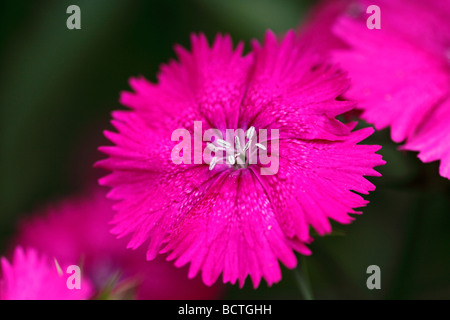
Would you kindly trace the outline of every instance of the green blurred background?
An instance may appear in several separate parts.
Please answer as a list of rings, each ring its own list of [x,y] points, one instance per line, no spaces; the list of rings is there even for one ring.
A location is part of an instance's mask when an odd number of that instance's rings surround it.
[[[47,1],[7,1],[1,2],[0,17],[1,58],[0,85],[0,252],[4,252],[18,220],[42,205],[83,189],[88,181],[96,177],[91,168],[93,162],[102,157],[95,148],[103,143],[102,130],[109,126],[110,112],[121,107],[118,102],[119,91],[128,89],[127,81],[130,76],[143,75],[154,82],[160,64],[174,58],[173,45],[177,42],[188,48],[190,32],[204,32],[211,41],[217,32],[231,34],[235,42],[245,40],[247,47],[251,38],[261,39],[268,28],[280,33],[297,26],[315,1],[229,0],[127,1],[123,0]],[[311,246],[313,256],[301,258],[301,266],[306,266],[314,297],[320,299],[450,299],[450,182],[438,176],[438,163],[422,164],[413,153],[402,153],[389,138],[389,132],[385,130],[373,135],[367,142],[384,145],[381,153],[388,164],[378,169],[384,177],[369,179],[377,185],[377,190],[366,197],[371,202],[350,226],[335,225],[336,234],[317,239]],[[301,299],[292,270],[284,270],[283,280],[269,289],[264,282],[256,292],[248,281],[243,290],[231,285],[224,298],[265,299]],[[81,8],[81,30],[67,30],[66,25],[66,8],[73,3]],[[369,290],[366,286],[366,268],[373,263],[381,268],[381,290]]]

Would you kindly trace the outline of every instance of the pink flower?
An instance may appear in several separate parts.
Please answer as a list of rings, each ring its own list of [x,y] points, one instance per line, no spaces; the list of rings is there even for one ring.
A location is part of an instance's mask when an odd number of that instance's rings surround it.
[[[112,205],[111,201],[107,199],[104,190],[93,190],[84,195],[67,199],[48,207],[40,213],[36,213],[33,218],[24,220],[20,224],[16,242],[23,246],[32,246],[52,257],[56,258],[60,263],[68,265],[79,265],[83,270],[84,276],[93,283],[97,292],[103,290],[115,276],[119,278],[112,293],[114,298],[161,299],[211,299],[217,297],[220,291],[219,287],[208,288],[198,279],[188,280],[185,276],[185,270],[179,270],[170,263],[166,262],[162,257],[152,262],[145,261],[145,252],[144,248],[134,251],[125,249],[126,242],[117,240],[110,232],[108,223],[113,217]]]
[[[97,164],[114,172],[100,180],[101,184],[113,187],[108,197],[118,200],[112,231],[120,237],[132,234],[128,246],[135,249],[147,242],[147,259],[154,259],[158,253],[169,253],[168,258],[174,260],[177,267],[191,262],[188,277],[193,278],[201,269],[203,281],[208,285],[213,284],[222,272],[224,282],[244,284],[246,277],[250,276],[256,289],[263,277],[269,285],[282,279],[278,259],[289,268],[294,268],[297,262],[294,251],[310,255],[307,245],[311,240],[309,229],[311,225],[321,235],[331,232],[330,218],[343,223],[351,222],[354,208],[366,205],[367,201],[353,191],[366,194],[376,188],[362,175],[380,175],[372,168],[384,163],[376,152],[379,146],[356,145],[373,132],[371,128],[354,131],[355,123],[346,125],[336,120],[336,116],[352,108],[352,102],[335,100],[349,85],[347,78],[338,68],[326,64],[303,45],[298,45],[293,32],[289,32],[279,44],[273,33],[267,32],[263,46],[253,41],[251,54],[243,56],[242,42],[234,50],[230,37],[218,35],[211,47],[203,35],[192,35],[192,53],[176,46],[179,62],[173,61],[161,68],[156,85],[141,77],[129,80],[134,93],[122,93],[121,102],[133,110],[114,112],[112,123],[119,133],[106,131],[105,135],[116,145],[100,149],[111,157]],[[266,148],[279,163],[279,169],[262,175],[265,167],[261,162],[250,164],[247,160],[239,165],[232,159],[226,163],[212,164],[207,156],[206,163],[174,164],[170,155],[176,144],[170,137],[175,129],[184,128],[194,135],[194,121],[201,121],[204,138],[207,129],[216,128],[225,136],[225,129],[242,129],[243,134],[234,145],[235,157],[251,157],[244,147],[260,129],[279,129],[279,139],[268,139],[259,150]],[[207,149],[234,149],[219,140],[212,146],[203,140],[201,150],[193,148],[191,153],[194,157]],[[272,146],[279,141],[279,155]]]
[[[396,142],[406,142],[402,149],[420,152],[418,156],[423,162],[440,161],[440,175],[450,179],[450,12],[450,2],[444,0],[394,1],[383,0],[377,1],[356,0],[354,1],[323,1],[315,12],[334,12],[334,16],[325,23],[334,31],[335,35],[325,32],[322,36],[330,46],[321,47],[324,51],[333,50],[334,61],[347,70],[353,84],[344,97],[356,100],[363,111],[362,118],[375,125],[378,130],[390,126],[392,139]],[[366,25],[366,20],[370,15],[366,13],[366,8],[375,3],[381,8],[381,30],[369,30]],[[306,26],[307,30],[314,30],[315,26],[323,28],[322,21],[312,21]],[[343,51],[341,42],[350,49]],[[311,35],[310,31],[305,31],[306,35]]]
[[[56,263],[51,259],[43,255],[39,255],[35,249],[31,249],[24,250],[18,246],[14,251],[13,261],[10,263],[4,256],[1,260],[2,274],[0,282],[0,300],[80,300],[89,299],[92,294],[92,285],[87,281],[82,280],[80,289],[69,289],[67,285],[67,279],[70,275],[65,276],[65,274],[58,271]]]
[[[311,10],[302,23],[296,31],[302,42],[305,42],[312,46],[316,52],[320,53],[329,58],[331,48],[332,49],[343,49],[348,47],[344,41],[332,33],[332,27],[343,13],[351,14],[359,8],[354,5],[356,1],[346,0],[319,0],[317,5],[313,6]]]

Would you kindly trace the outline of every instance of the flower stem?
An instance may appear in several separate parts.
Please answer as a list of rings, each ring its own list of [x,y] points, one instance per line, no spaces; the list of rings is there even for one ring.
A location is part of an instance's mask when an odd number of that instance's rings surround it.
[[[313,295],[308,275],[306,263],[306,259],[302,258],[300,260],[300,267],[295,268],[294,270],[294,274],[298,288],[303,299],[306,300],[314,300]]]

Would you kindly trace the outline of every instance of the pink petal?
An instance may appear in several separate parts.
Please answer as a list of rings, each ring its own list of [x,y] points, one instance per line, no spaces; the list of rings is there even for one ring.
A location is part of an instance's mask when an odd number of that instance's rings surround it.
[[[259,182],[251,172],[241,170],[229,175],[224,175],[221,180],[212,187],[205,196],[184,218],[179,226],[172,232],[170,241],[164,251],[171,251],[169,259],[176,259],[176,265],[181,266],[191,261],[189,277],[195,276],[202,269],[202,278],[207,285],[213,284],[223,271],[223,281],[234,283],[239,280],[241,288],[247,276],[251,276],[255,289],[259,284],[261,277],[265,278],[269,285],[282,279],[277,259],[279,259],[289,268],[294,268],[296,264],[296,259],[289,241],[283,233],[278,223],[269,201]],[[308,249],[302,244],[302,253],[309,254]]]
[[[331,232],[330,218],[344,224],[349,223],[354,219],[347,213],[358,213],[353,209],[365,206],[368,202],[352,190],[365,195],[376,187],[362,176],[380,176],[373,168],[385,163],[376,152],[380,147],[356,144],[373,132],[373,129],[367,128],[352,133],[346,140],[338,142],[318,141],[284,140],[280,142],[280,158],[279,171],[276,175],[260,177],[272,203],[276,207],[277,218],[283,230],[288,237],[295,237],[306,242],[309,238],[309,228],[310,224],[321,235]]]
[[[439,160],[441,161],[439,173],[443,177],[450,179],[450,102],[450,98],[448,98],[436,107],[425,120],[423,125],[414,136],[409,139],[403,148],[403,149],[415,151],[420,151],[418,157],[424,162],[429,162]]]
[[[446,94],[448,87],[448,79],[440,64],[431,56],[420,49],[390,34],[382,28],[381,30],[370,30],[363,24],[344,18],[338,24],[335,29],[336,33],[349,43],[355,49],[351,51],[339,51],[335,53],[335,58],[349,74],[352,79],[352,85],[346,96],[359,102],[358,106],[364,110],[362,117],[375,125],[376,129],[382,129],[390,125],[392,129],[392,139],[397,142],[402,141],[413,134],[423,118],[440,99]]]

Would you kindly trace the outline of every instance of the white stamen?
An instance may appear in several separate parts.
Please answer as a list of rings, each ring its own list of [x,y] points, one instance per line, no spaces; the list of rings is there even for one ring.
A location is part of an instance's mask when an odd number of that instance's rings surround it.
[[[235,155],[235,159],[236,158],[240,156],[240,153],[236,153]]]
[[[211,143],[207,143],[207,146],[211,151],[216,152],[216,147]]]
[[[229,157],[228,155],[228,163],[232,165],[236,164],[235,163],[235,159],[234,156],[230,155]]]
[[[247,130],[246,135],[246,137],[250,140],[251,140],[255,132],[255,128],[252,126]]]
[[[251,142],[252,141],[248,141],[245,146],[244,149],[244,151],[247,151],[249,149]]]
[[[209,167],[209,170],[212,170],[214,167],[217,161],[217,157],[213,157],[211,160]]]
[[[260,148],[264,150],[267,150],[267,148],[263,145],[259,143],[256,143],[255,146]]]
[[[57,272],[59,276],[62,276],[64,273],[61,267],[56,258],[54,258],[54,262],[56,266]]]
[[[238,136],[235,136],[235,146],[237,150],[241,149],[240,142],[240,140]]]
[[[222,139],[217,139],[217,142],[221,147],[230,148],[231,144],[230,146],[230,143]]]

